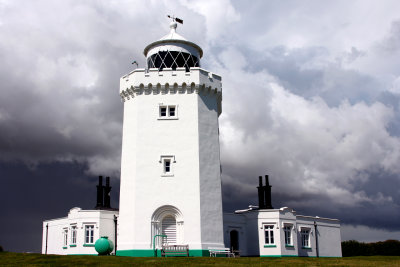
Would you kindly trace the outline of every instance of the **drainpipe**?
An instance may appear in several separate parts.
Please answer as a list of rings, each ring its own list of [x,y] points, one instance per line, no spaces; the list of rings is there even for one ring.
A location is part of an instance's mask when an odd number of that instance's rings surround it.
[[[117,247],[117,217],[118,216],[114,215],[114,224],[115,228],[114,230],[115,240],[114,238],[115,244],[115,255],[116,257]]]
[[[167,235],[164,235],[160,234],[158,235],[154,235],[153,240],[153,247],[154,257],[157,257],[157,253],[155,247],[155,241],[156,237],[167,237]]]
[[[315,234],[316,248],[316,257],[319,257],[319,249],[318,240],[317,225],[316,221],[314,221]]]
[[[46,256],[47,255],[48,241],[48,222],[46,225],[46,236],[45,251]]]

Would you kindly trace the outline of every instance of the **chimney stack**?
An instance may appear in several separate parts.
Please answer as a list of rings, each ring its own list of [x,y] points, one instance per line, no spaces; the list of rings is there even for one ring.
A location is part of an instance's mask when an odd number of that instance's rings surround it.
[[[95,209],[99,209],[103,208],[104,204],[103,206],[103,187],[102,183],[103,177],[101,176],[99,176],[99,184],[97,186],[97,203]]]
[[[262,180],[262,176],[259,176],[259,186],[257,187],[258,191],[258,195],[259,209],[273,209],[271,201],[271,187],[273,187],[269,185],[269,176],[267,175],[265,175],[265,185],[263,185]]]
[[[265,204],[265,208],[268,209],[273,209],[271,201],[271,190],[272,186],[269,185],[269,179],[268,175],[265,175],[266,185],[264,187]]]
[[[111,189],[110,184],[110,177],[106,177],[106,186],[104,188],[104,207],[107,208],[111,208],[110,203],[110,193]]]
[[[262,176],[259,176],[259,186],[257,187],[258,191],[258,195],[259,209],[265,209],[264,198],[265,200],[264,194],[264,190],[262,182]]]

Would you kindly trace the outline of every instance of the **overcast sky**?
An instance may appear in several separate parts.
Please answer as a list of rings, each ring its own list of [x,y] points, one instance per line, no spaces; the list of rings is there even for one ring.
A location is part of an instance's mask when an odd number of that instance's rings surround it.
[[[0,245],[11,251],[41,251],[42,220],[65,216],[72,207],[93,208],[95,203],[97,175],[106,175],[112,178],[112,206],[118,207],[123,105],[119,96],[119,78],[133,69],[132,61],[138,61],[140,67],[145,67],[144,46],[169,33],[168,13],[184,19],[184,24],[178,26],[177,32],[203,48],[202,67],[223,77],[223,112],[220,118],[222,176],[224,211],[246,208],[250,204],[257,204],[256,188],[259,175],[269,174],[273,186],[273,207],[290,206],[300,214],[339,218],[342,223],[342,240],[357,239],[361,241],[374,241],[400,238],[400,5],[399,1],[219,1],[102,1],[0,0],[0,202],[2,206],[0,225]]]

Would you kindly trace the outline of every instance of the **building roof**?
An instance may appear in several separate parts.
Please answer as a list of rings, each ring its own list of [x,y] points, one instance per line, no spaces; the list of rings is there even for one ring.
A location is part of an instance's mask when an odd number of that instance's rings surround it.
[[[146,46],[143,53],[147,58],[147,55],[150,49],[158,45],[164,44],[167,45],[174,45],[174,43],[184,44],[192,47],[196,49],[199,53],[200,58],[202,57],[203,53],[202,49],[196,44],[187,40],[183,37],[177,33],[176,32],[177,24],[175,21],[170,23],[170,33],[164,36],[160,39]]]

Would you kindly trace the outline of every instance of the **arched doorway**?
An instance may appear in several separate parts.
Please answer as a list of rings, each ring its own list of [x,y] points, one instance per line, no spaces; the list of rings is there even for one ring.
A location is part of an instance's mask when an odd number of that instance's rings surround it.
[[[237,230],[231,230],[230,233],[230,247],[233,253],[234,252],[239,250],[239,234]]]
[[[162,244],[168,243],[169,244],[184,244],[184,223],[183,216],[179,209],[173,206],[169,205],[165,205],[160,207],[156,209],[152,216],[151,221],[151,246],[155,246],[157,248],[161,248]],[[162,236],[167,236],[166,238]]]

